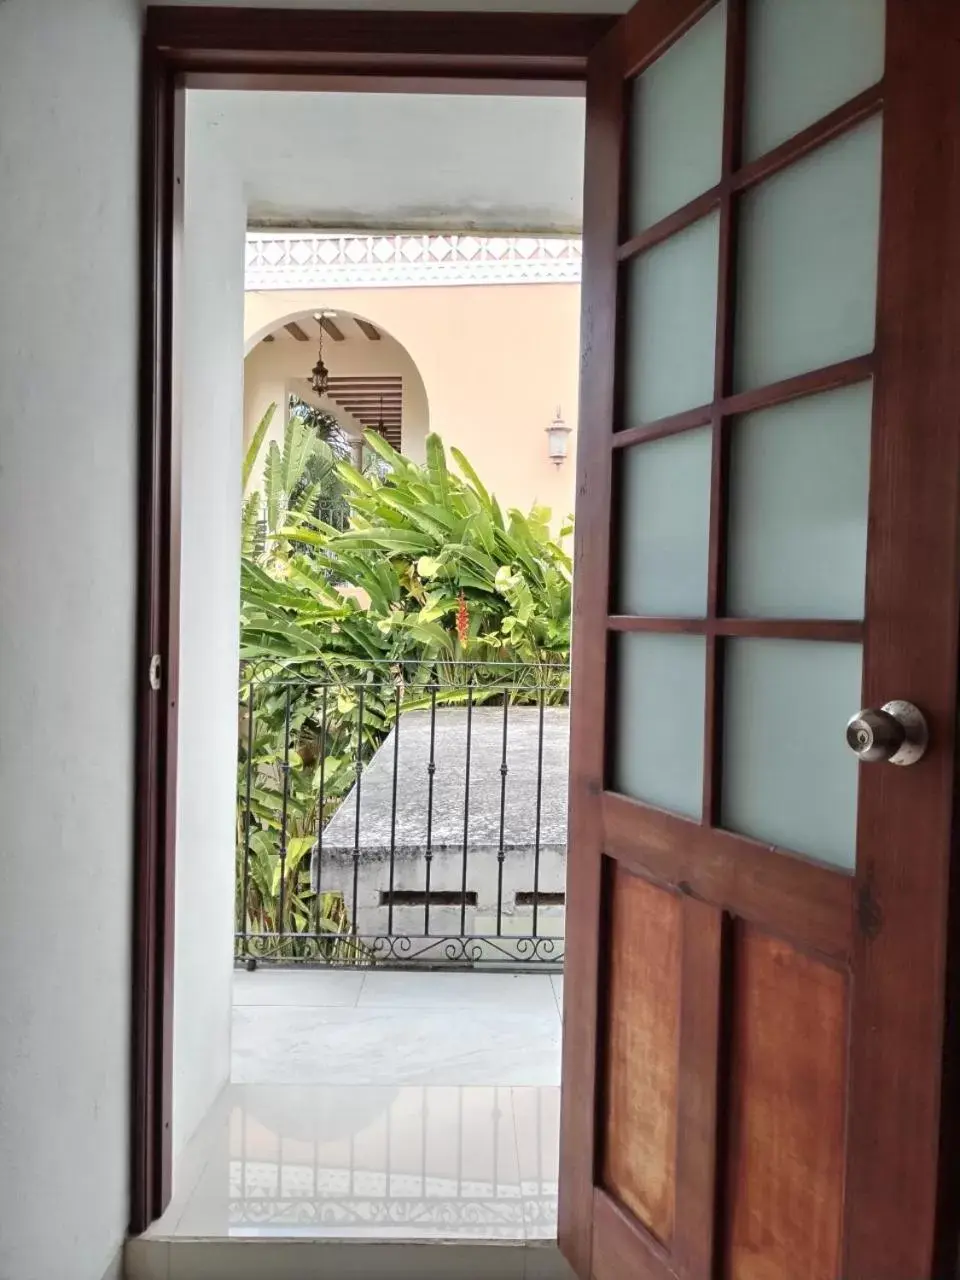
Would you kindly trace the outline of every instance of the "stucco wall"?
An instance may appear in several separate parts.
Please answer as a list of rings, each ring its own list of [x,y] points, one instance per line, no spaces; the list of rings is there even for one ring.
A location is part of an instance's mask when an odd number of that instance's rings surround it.
[[[232,963],[236,775],[239,576],[238,534],[241,442],[237,428],[242,412],[242,274],[246,208],[239,180],[222,162],[204,130],[193,127],[194,93],[188,93],[183,276],[181,651],[176,899],[174,1063],[174,1149],[178,1153],[229,1078]]]
[[[0,1276],[5,1280],[100,1280],[117,1259],[128,1216],[129,1037],[133,787],[137,414],[137,215],[140,13],[132,0],[10,0],[0,5],[0,721],[0,1232]]]
[[[550,507],[557,523],[573,510],[579,363],[579,285],[570,283],[465,286],[248,292],[245,303],[245,334],[248,345],[294,314],[329,308],[359,314],[386,330],[406,349],[422,377],[429,408],[430,429],[439,433],[446,444],[459,446],[503,505],[528,509],[534,502]],[[558,467],[548,459],[546,430],[559,405],[570,428],[568,459]],[[326,345],[331,372],[337,372],[335,347]],[[255,395],[248,373],[248,397]],[[267,404],[271,396],[265,392],[259,397]]]

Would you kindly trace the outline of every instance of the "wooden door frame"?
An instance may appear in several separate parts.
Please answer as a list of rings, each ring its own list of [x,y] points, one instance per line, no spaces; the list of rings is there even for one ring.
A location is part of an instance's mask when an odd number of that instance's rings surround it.
[[[130,1232],[138,1234],[162,1213],[170,1198],[172,1181],[173,1020],[180,568],[180,260],[184,199],[184,96],[186,88],[455,92],[582,93],[588,54],[612,25],[613,16],[415,12],[375,12],[170,7],[147,8],[143,54],[141,169],[141,248],[139,578],[135,880],[133,917]],[[150,670],[154,654],[161,657],[161,690],[151,689]]]

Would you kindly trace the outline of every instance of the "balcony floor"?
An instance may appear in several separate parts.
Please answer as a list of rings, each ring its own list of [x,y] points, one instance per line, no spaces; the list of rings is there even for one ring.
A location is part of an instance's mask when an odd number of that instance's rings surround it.
[[[543,974],[406,971],[301,971],[265,969],[235,974],[232,1078],[235,1083],[258,1085],[279,1084],[559,1086],[560,1080],[560,1005],[562,977]]]
[[[368,1242],[503,1244],[521,1249],[515,1265],[501,1255],[502,1275],[547,1274],[542,1255],[524,1263],[527,1249],[555,1240],[559,1113],[560,978],[543,974],[263,971],[235,974],[233,1081],[186,1150],[173,1205],[143,1241],[169,1241],[169,1275],[174,1276],[177,1244],[258,1241],[342,1244]]]

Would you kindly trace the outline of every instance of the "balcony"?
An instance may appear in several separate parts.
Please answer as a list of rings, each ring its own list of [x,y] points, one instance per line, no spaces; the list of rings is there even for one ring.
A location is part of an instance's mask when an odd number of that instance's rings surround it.
[[[375,664],[313,680],[250,667],[244,674],[238,778],[237,897],[231,1082],[179,1161],[174,1200],[166,1214],[131,1250],[131,1275],[247,1274],[331,1274],[447,1280],[455,1274],[503,1280],[550,1280],[568,1275],[556,1249],[568,711],[567,668],[453,664],[426,669]]]
[[[149,1266],[167,1266],[171,1275],[245,1274],[238,1244],[258,1244],[250,1274],[331,1274],[447,1280],[454,1274],[503,1280],[561,1280],[569,1275],[556,1251],[562,977],[542,972],[464,972],[287,966],[235,973],[232,1082],[189,1146],[180,1166],[175,1198],[166,1214],[136,1246],[137,1275],[154,1275]]]
[[[561,970],[563,951],[568,745],[568,673],[566,667],[452,663],[432,668],[376,665],[320,680],[252,670],[248,678],[241,731],[236,957],[251,970],[261,963],[368,968],[433,967]]]

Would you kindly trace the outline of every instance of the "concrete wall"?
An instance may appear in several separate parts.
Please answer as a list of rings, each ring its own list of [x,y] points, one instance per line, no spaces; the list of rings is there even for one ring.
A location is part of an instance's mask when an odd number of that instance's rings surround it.
[[[0,1258],[2,1280],[100,1280],[117,1258],[128,1216],[129,1037],[133,787],[137,404],[137,212],[140,13],[131,0],[7,0],[0,7],[0,725]]]
[[[182,407],[182,500],[181,643],[175,965],[174,1088],[174,1150],[178,1153],[229,1078],[236,784],[239,575],[238,530],[240,491],[243,338],[242,327],[245,202],[238,178],[221,160],[205,129],[194,128],[194,93],[188,93],[184,249],[184,317]]]
[[[408,935],[411,941],[399,949],[403,959],[432,961],[450,954],[443,939],[469,938],[466,955],[475,959],[530,955],[530,942],[511,942],[524,936],[563,937],[564,906],[539,902],[535,931],[532,905],[517,901],[517,896],[536,892],[553,895],[564,892],[567,831],[567,784],[569,764],[569,716],[567,707],[545,707],[542,722],[537,706],[514,706],[505,713],[499,707],[478,706],[469,714],[463,707],[406,710],[364,769],[359,794],[353,786],[330,819],[310,859],[313,889],[339,893],[360,935],[361,946],[385,955],[390,935]],[[396,904],[391,916],[388,906],[391,886],[395,892],[418,895],[417,903]],[[561,955],[550,943],[539,951],[542,959]],[[428,920],[426,906],[428,851],[431,901]],[[461,903],[464,881],[468,898],[461,929]],[[455,895],[452,902],[437,902],[437,895]],[[356,895],[354,891],[354,854],[357,858]],[[470,789],[466,790],[468,743]]]
[[[389,955],[389,938],[405,939],[396,946],[396,956],[407,962],[422,961],[429,964],[452,956],[444,947],[445,940],[464,939],[468,959],[530,958],[530,937],[563,939],[565,912],[563,905],[539,903],[535,933],[532,904],[518,904],[517,893],[532,893],[536,877],[540,894],[564,893],[566,876],[566,848],[550,845],[539,850],[539,871],[535,849],[529,845],[507,850],[503,866],[502,893],[497,849],[489,846],[468,849],[468,894],[477,894],[476,901],[468,900],[461,930],[462,848],[447,846],[434,850],[431,865],[431,901],[428,921],[424,904],[426,866],[424,851],[404,849],[396,855],[393,873],[394,891],[424,895],[415,905],[395,905],[391,924],[387,901],[390,883],[390,857],[363,857],[358,870],[356,907],[353,901],[353,869],[351,856],[342,848],[323,857],[321,884],[323,891],[340,893],[351,918],[358,923],[360,955]],[[562,944],[540,944],[540,959],[562,958]],[[454,900],[438,903],[432,895],[451,894]],[[497,895],[502,899],[498,938]]]
[[[249,292],[246,296],[245,334],[248,346],[293,316],[327,308],[361,315],[391,334],[409,354],[421,376],[429,406],[430,429],[439,433],[446,444],[459,446],[504,507],[516,506],[526,511],[534,502],[551,508],[556,524],[573,511],[579,364],[579,285],[570,283],[465,286]],[[558,467],[548,459],[546,429],[560,405],[571,434],[568,458]],[[338,372],[336,348],[328,343],[330,371]],[[269,404],[270,395],[265,388],[257,400]],[[248,397],[255,396],[250,370]],[[294,343],[308,353],[314,348]],[[283,339],[271,346],[286,346]]]

